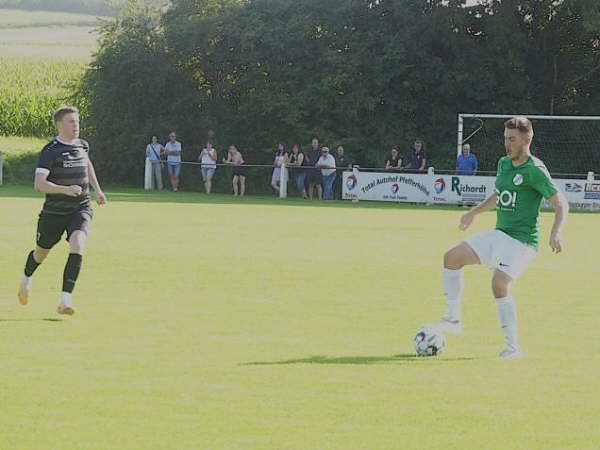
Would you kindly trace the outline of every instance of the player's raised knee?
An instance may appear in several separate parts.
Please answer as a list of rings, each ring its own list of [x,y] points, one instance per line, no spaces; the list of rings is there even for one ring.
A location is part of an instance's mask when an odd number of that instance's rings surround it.
[[[460,269],[464,265],[461,260],[461,253],[457,247],[455,247],[445,252],[444,257],[444,267],[450,269]]]

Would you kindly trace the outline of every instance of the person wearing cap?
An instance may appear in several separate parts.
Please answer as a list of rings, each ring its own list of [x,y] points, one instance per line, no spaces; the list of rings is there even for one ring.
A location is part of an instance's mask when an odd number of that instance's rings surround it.
[[[330,153],[328,147],[322,147],[321,151],[321,155],[315,166],[317,169],[321,169],[321,173],[323,181],[323,200],[333,200],[333,185],[336,175],[336,162],[334,157]]]

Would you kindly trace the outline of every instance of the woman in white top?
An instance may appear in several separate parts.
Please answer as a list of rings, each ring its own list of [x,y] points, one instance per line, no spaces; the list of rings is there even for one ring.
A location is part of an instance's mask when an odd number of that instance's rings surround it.
[[[218,158],[217,150],[212,147],[212,142],[208,141],[206,146],[199,155],[198,159],[201,163],[201,170],[206,192],[207,194],[211,194],[212,183],[212,179],[216,170],[216,165]]]
[[[323,184],[323,200],[333,200],[333,182],[335,181],[336,173],[336,167],[335,158],[330,153],[328,147],[322,147],[321,152],[321,156],[314,167],[321,169]]]
[[[285,146],[283,143],[279,143],[276,150],[273,164],[274,168],[272,176],[272,180],[271,184],[274,190],[279,193],[282,174],[281,166],[288,163],[288,154]]]

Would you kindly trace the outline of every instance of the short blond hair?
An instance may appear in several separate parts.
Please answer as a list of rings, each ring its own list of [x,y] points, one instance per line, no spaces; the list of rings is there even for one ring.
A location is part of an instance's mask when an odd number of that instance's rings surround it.
[[[55,124],[62,120],[65,115],[73,113],[79,114],[79,110],[76,107],[72,106],[63,106],[59,108],[53,113],[53,119]]]
[[[532,123],[527,117],[518,116],[510,119],[505,122],[504,125],[506,129],[516,129],[523,134],[526,134],[533,137],[533,128]]]

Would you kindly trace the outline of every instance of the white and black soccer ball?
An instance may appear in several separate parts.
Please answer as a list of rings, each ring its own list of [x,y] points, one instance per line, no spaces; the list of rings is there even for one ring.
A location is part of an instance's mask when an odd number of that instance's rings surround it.
[[[414,338],[414,344],[417,355],[422,356],[434,356],[442,353],[446,345],[446,340],[444,334],[432,328],[426,327],[422,327],[417,333]]]

